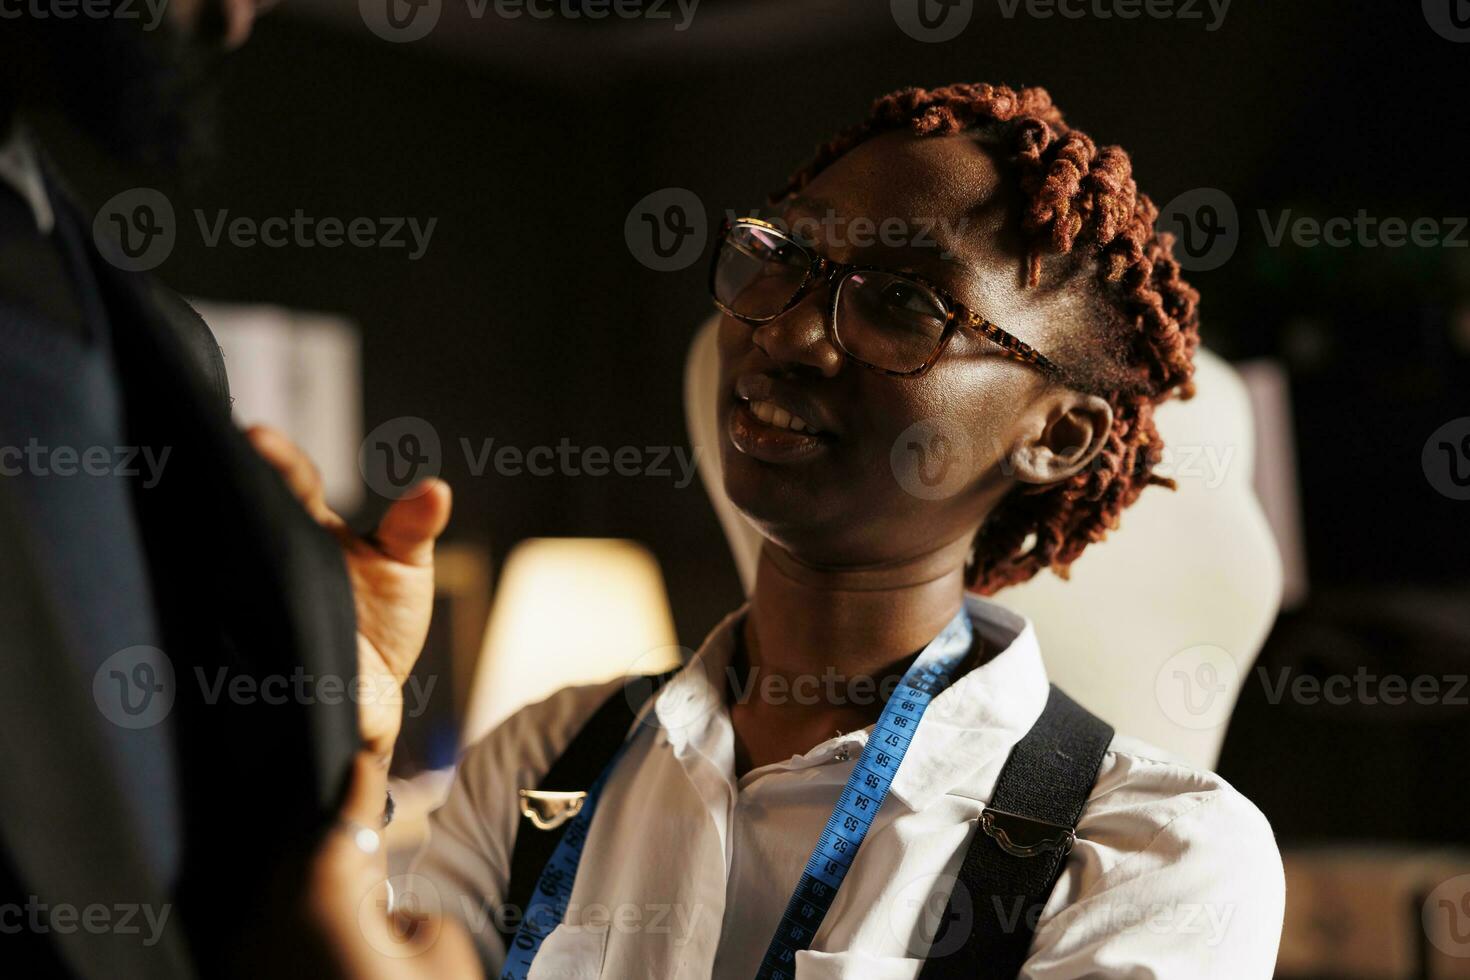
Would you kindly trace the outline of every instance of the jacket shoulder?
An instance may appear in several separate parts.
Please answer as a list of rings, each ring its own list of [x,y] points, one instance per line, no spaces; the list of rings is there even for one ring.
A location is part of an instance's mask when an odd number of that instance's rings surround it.
[[[146,289],[148,297],[166,326],[172,331],[208,385],[210,390],[227,407],[233,404],[222,350],[209,326],[199,313],[179,294],[156,280],[148,278]]]

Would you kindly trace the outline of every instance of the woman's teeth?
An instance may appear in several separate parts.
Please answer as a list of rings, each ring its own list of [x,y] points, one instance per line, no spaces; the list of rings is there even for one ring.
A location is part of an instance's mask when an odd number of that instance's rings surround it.
[[[815,432],[814,428],[798,417],[768,401],[750,401],[749,405],[750,411],[766,424],[798,432]]]

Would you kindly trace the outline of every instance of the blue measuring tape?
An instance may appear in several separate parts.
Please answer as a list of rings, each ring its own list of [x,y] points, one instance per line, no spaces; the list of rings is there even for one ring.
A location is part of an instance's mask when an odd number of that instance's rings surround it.
[[[794,976],[796,952],[809,948],[877,815],[922,718],[932,699],[945,687],[970,650],[974,630],[963,608],[917,658],[889,699],[809,859],[757,972],[757,980],[789,980]]]
[[[963,608],[912,664],[889,699],[807,863],[758,970],[757,980],[792,980],[797,952],[809,948],[877,815],[928,705],[948,683],[970,650],[974,630]],[[626,740],[588,792],[581,811],[572,819],[542,873],[508,953],[501,980],[524,980],[546,936],[563,921],[588,833],[602,790],[629,744]]]

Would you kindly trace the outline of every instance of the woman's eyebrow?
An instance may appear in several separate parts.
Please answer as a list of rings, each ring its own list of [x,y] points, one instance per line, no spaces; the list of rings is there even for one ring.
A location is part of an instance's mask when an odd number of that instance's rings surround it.
[[[985,279],[977,269],[956,259],[956,247],[960,244],[951,232],[964,229],[969,220],[955,225],[936,220],[915,221],[901,217],[910,239],[906,248],[921,254],[933,253],[938,263],[907,263],[891,268],[896,272],[906,272],[929,280],[952,293],[961,302],[970,306],[967,296],[977,296],[982,305],[991,295]],[[841,216],[841,212],[829,199],[799,192],[783,202],[782,215],[789,225],[793,212],[814,216]],[[883,219],[869,219],[881,226]]]
[[[983,305],[993,297],[980,270],[956,259],[956,249],[960,243],[952,232],[964,230],[969,223],[967,219],[948,224],[937,219],[914,220],[900,217],[909,238],[906,248],[920,254],[933,253],[936,263],[901,263],[891,267],[892,272],[906,272],[932,282],[939,288],[946,289],[961,303],[972,306],[968,297],[975,297]],[[798,192],[782,201],[781,216],[790,224],[793,212],[813,216],[841,216],[838,207],[825,197]],[[874,218],[873,222],[881,227],[883,219]]]
[[[948,287],[958,300],[969,306],[974,302],[985,304],[992,295],[985,277],[981,275],[980,271],[964,263],[950,259],[944,261],[943,268],[951,283]],[[969,297],[979,297],[974,301]]]

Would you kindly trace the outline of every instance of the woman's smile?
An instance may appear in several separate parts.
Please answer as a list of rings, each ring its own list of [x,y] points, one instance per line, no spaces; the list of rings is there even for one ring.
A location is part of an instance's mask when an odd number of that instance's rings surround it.
[[[727,433],[735,449],[762,461],[780,464],[801,461],[826,451],[836,439],[842,428],[836,416],[821,399],[814,396],[801,386],[766,373],[747,372],[738,376],[733,387],[727,422]]]
[[[745,400],[736,395],[728,416],[727,433],[735,449],[756,459],[772,463],[792,463],[807,460],[828,450],[832,437],[815,431],[802,419],[772,400]]]

